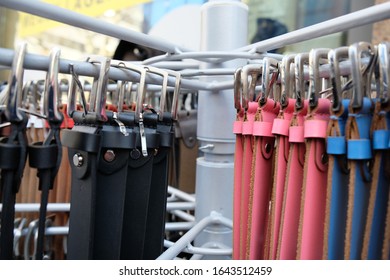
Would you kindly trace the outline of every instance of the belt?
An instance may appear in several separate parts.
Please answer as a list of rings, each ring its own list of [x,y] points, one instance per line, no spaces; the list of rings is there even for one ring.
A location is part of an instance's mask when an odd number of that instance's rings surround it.
[[[240,257],[240,233],[241,221],[240,217],[241,193],[242,180],[243,156],[243,138],[242,134],[243,118],[242,111],[238,112],[236,121],[234,123],[233,132],[236,136],[235,152],[234,163],[234,185],[233,208],[233,253],[232,258],[237,261]]]
[[[382,253],[385,230],[386,216],[389,193],[390,181],[390,154],[389,139],[390,133],[389,129],[390,123],[389,105],[387,108],[382,108],[382,103],[378,100],[375,104],[375,109],[372,122],[373,148],[374,155],[373,156],[374,162],[372,172],[372,181],[370,189],[366,227],[364,237],[362,253],[362,259],[369,259],[373,260],[382,258]]]
[[[285,185],[289,146],[288,136],[289,134],[289,129],[295,106],[295,99],[288,99],[288,105],[279,114],[274,120],[272,128],[272,132],[275,136],[276,147],[275,154],[274,180],[272,188],[271,220],[270,239],[270,254],[269,259],[276,259],[277,250],[279,238],[279,233],[281,221],[283,203],[285,191]]]
[[[325,226],[324,247],[324,254],[323,258],[332,260],[344,258],[344,246],[347,210],[348,196],[348,187],[349,173],[347,165],[346,151],[345,126],[348,114],[349,100],[345,99],[342,107],[338,113],[331,116],[328,128],[327,148],[327,152],[329,156],[328,182],[327,205]]]
[[[327,174],[328,168],[326,159],[327,159],[325,143],[326,133],[328,124],[330,103],[329,99],[319,99],[318,104],[314,110],[309,111],[304,124],[304,136],[306,140],[306,154],[304,170],[304,176],[301,209],[301,216],[299,233],[297,258],[302,259],[322,259],[323,249],[324,225],[326,204],[327,184]]]
[[[360,259],[363,245],[363,238],[366,224],[369,195],[370,194],[371,178],[367,164],[372,158],[370,134],[370,129],[372,116],[372,101],[368,98],[364,98],[362,107],[359,112],[349,112],[349,115],[346,126],[347,150],[347,154],[350,164],[350,171],[347,219],[345,252],[345,259]]]
[[[242,125],[243,151],[241,189],[240,212],[240,235],[239,242],[240,252],[239,259],[246,259],[246,253],[248,233],[248,221],[249,203],[250,185],[252,165],[253,151],[253,124],[258,104],[257,102],[249,102],[247,111],[244,117],[244,120]]]
[[[273,122],[279,111],[279,104],[268,98],[265,104],[258,108],[253,126],[254,146],[250,187],[249,198],[248,225],[248,230],[246,256],[247,259],[264,259],[265,238],[269,213],[269,203],[273,180],[272,176],[264,176],[264,174],[272,174],[273,164],[273,154],[275,137],[272,133]]]
[[[289,143],[288,160],[286,172],[285,192],[282,209],[280,232],[280,245],[278,249],[277,259],[288,260],[296,259],[297,252],[298,234],[299,223],[300,215],[303,174],[305,151],[304,128],[304,118],[307,112],[308,102],[305,100],[303,104],[303,108],[299,111],[295,112],[289,128]]]

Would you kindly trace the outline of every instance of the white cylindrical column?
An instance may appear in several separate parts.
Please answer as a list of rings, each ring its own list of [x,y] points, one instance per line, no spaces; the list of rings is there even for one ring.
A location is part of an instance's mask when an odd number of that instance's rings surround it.
[[[213,211],[217,211],[225,217],[232,219],[233,197],[233,171],[235,136],[232,132],[233,122],[235,118],[235,112],[233,98],[233,90],[223,90],[219,91],[200,91],[198,102],[198,115],[197,136],[204,156],[197,159],[196,186],[196,202],[195,217],[198,222]],[[225,51],[241,47],[247,44],[248,7],[239,1],[210,1],[202,6],[201,13],[201,49],[205,51]],[[214,225],[206,228],[195,240],[196,247],[209,242],[222,243],[231,247],[232,241],[232,229],[220,225]],[[238,68],[245,62],[240,59],[221,63],[202,63],[202,69],[213,68]],[[230,80],[233,76],[222,77],[210,76],[203,79],[208,82]]]

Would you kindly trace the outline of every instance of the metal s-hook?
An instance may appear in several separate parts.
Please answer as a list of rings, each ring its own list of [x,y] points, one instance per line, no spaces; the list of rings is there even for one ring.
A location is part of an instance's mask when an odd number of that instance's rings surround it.
[[[381,103],[382,104],[387,104],[389,101],[389,95],[388,91],[389,87],[390,71],[390,54],[389,56],[390,48],[390,44],[389,42],[386,42],[378,44],[377,50],[379,66],[380,80],[379,99],[380,97]]]
[[[265,104],[274,83],[277,79],[279,74],[279,61],[273,58],[268,57],[264,57],[263,59],[262,74],[262,79],[261,92],[259,98],[259,105],[261,106]]]
[[[341,108],[342,104],[341,99],[342,101],[342,96],[343,90],[341,82],[341,76],[339,64],[341,60],[347,60],[349,56],[348,55],[348,47],[338,47],[340,48],[333,49],[328,52],[328,59],[330,66],[330,76],[332,87],[332,101],[333,99],[332,108],[332,112],[338,112]]]
[[[100,67],[99,76],[94,79],[90,96],[90,103],[88,111],[96,115],[96,121],[102,121],[104,122],[108,120],[105,109],[107,90],[108,77],[108,73],[110,66],[111,59],[106,57],[99,56],[95,56],[88,58],[88,62],[95,63],[99,63]]]
[[[330,49],[324,48],[319,48],[317,49],[312,49],[309,54],[309,81],[310,79],[308,94],[307,99],[308,97],[310,108],[314,108],[318,105],[318,101],[319,95],[322,89],[322,85],[320,75],[320,66],[321,64],[320,59],[325,59],[327,60]]]
[[[148,66],[144,66],[144,67],[147,71],[147,72],[159,75],[163,78],[162,83],[161,93],[160,98],[160,103],[158,113],[158,117],[159,121],[162,121],[163,119],[163,115],[165,108],[167,91],[168,81],[168,72],[159,69],[155,67]]]
[[[50,55],[50,63],[45,82],[43,97],[43,114],[49,123],[55,123],[53,122],[61,123],[63,119],[63,115],[59,110],[60,95],[60,91],[58,81],[59,66],[60,48],[54,48]]]
[[[247,108],[248,110],[248,105],[249,101],[254,101],[255,91],[259,76],[261,76],[263,72],[263,65],[261,64],[252,64],[248,65],[245,65],[242,69],[241,73],[242,91],[242,106],[246,112]],[[251,80],[249,85],[249,76],[251,76]]]
[[[76,100],[77,96],[76,97],[77,89],[78,89],[80,93],[80,96],[82,105],[84,112],[84,116],[87,115],[88,111],[87,104],[84,92],[83,87],[79,79],[77,74],[74,69],[74,65],[73,64],[69,64],[69,69],[71,76],[72,76],[70,81],[68,95],[67,108],[67,112],[68,116],[72,117],[73,113],[77,110]]]
[[[24,70],[23,68],[24,60],[27,48],[27,44],[22,42],[16,50],[13,60],[12,67],[8,82],[8,89],[6,95],[6,107],[4,112],[9,122],[19,122],[23,121],[23,117],[20,112],[19,109],[22,103],[23,79]]]
[[[241,76],[242,68],[239,68],[235,71],[234,76],[234,105],[237,112],[237,115],[242,109],[241,99],[242,95],[242,87]]]
[[[351,45],[348,50],[349,56],[351,63],[351,71],[353,82],[353,93],[351,103],[352,108],[356,109],[360,109],[363,104],[363,98],[371,96],[369,93],[371,89],[371,79],[374,67],[375,66],[376,54],[375,48],[369,43],[365,42],[360,42]],[[363,66],[362,59],[365,56],[369,56],[370,60],[366,68]]]
[[[295,73],[291,73],[291,66],[294,62],[295,55],[285,55],[282,60],[280,65],[281,79],[281,98],[280,102],[281,106],[282,109],[286,107],[287,107],[289,97],[291,97],[293,92],[294,84],[291,80],[291,75]]]
[[[143,103],[146,93],[146,76],[147,70],[143,67],[138,66],[134,64],[124,61],[112,60],[111,62],[111,66],[119,68],[128,69],[139,73],[140,75],[140,79],[138,87],[137,95],[136,99],[135,118],[136,122],[138,122],[140,118],[140,113],[141,115],[143,107]]]
[[[309,54],[307,53],[301,53],[296,55],[294,59],[295,73],[295,99],[296,97],[295,109],[298,110],[302,109],[303,107],[302,95],[305,93],[305,82],[304,69],[304,65],[309,63]]]
[[[175,78],[175,83],[173,97],[172,105],[171,110],[171,115],[173,120],[177,120],[178,104],[179,103],[178,101],[180,92],[181,84],[181,75],[179,72],[168,70],[164,70],[168,72],[168,75],[176,77]]]

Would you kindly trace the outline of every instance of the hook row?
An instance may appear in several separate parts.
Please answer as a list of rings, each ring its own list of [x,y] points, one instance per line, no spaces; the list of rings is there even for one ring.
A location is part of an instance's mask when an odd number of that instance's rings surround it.
[[[387,104],[388,100],[389,58],[390,44],[385,42],[376,46],[366,42],[359,42],[346,47],[341,47],[334,49],[321,48],[313,49],[307,53],[285,55],[280,62],[270,57],[265,57],[262,64],[250,64],[236,70],[234,77],[234,102],[237,112],[248,110],[248,101],[258,101],[260,106],[264,105],[266,100],[273,93],[273,98],[280,102],[282,108],[287,107],[289,98],[296,98],[295,109],[299,111],[303,106],[303,99],[307,99],[312,110],[318,105],[318,97],[330,98],[332,102],[332,110],[337,113],[342,106],[341,99],[347,97],[351,99],[351,107],[356,110],[362,107],[364,97],[372,97],[372,85],[375,80],[377,97],[383,104]],[[322,78],[320,74],[321,67],[326,64],[330,65],[329,77]],[[342,71],[342,65],[348,63],[350,67],[349,71]],[[304,74],[308,68],[309,75]]]

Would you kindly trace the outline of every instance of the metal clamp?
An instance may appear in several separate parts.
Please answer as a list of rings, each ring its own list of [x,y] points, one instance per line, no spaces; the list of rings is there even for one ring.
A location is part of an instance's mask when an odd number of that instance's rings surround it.
[[[328,53],[330,49],[322,48],[317,49],[312,49],[309,54],[309,81],[310,79],[308,94],[307,98],[309,99],[309,104],[310,108],[314,108],[318,105],[318,101],[319,95],[322,89],[322,85],[320,76],[319,72],[320,66],[320,59],[328,59]]]
[[[295,55],[287,55],[283,57],[280,67],[281,77],[281,98],[280,103],[282,108],[288,107],[287,106],[289,97],[291,97],[294,89],[294,83],[291,82],[291,75],[295,75],[290,70],[291,66],[294,62]]]
[[[302,109],[303,107],[302,95],[305,93],[305,82],[304,69],[304,65],[308,65],[309,61],[309,54],[307,53],[301,53],[296,55],[294,59],[295,71],[295,99],[296,97],[295,109],[298,110]]]

